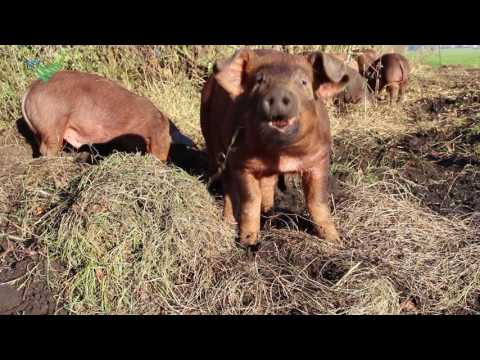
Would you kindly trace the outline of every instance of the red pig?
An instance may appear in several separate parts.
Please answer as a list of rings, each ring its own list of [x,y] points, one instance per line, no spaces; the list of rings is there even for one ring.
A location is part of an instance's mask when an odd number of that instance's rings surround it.
[[[245,48],[236,52],[231,58],[216,63],[213,74],[204,85],[201,101],[201,126],[208,150],[210,172],[217,175],[220,170],[224,191],[224,217],[228,222],[238,223],[240,243],[246,247],[257,244],[260,227],[260,213],[269,211],[273,207],[275,186],[279,174],[300,173],[302,177],[307,206],[320,236],[331,242],[339,242],[340,238],[330,213],[327,187],[330,167],[331,138],[329,118],[322,99],[331,97],[343,90],[349,80],[342,63],[325,54],[318,52],[307,56],[293,55],[277,51],[253,50]]]

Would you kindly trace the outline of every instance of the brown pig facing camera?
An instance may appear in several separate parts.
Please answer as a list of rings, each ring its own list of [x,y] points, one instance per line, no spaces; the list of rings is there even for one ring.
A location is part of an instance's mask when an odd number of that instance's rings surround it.
[[[39,151],[42,156],[50,157],[59,154],[65,141],[77,149],[84,145],[99,144],[104,144],[119,138],[140,138],[144,143],[146,151],[162,161],[167,160],[171,142],[170,131],[170,122],[148,99],[134,94],[115,82],[97,75],[74,71],[59,71],[48,82],[34,81],[25,94],[22,101],[22,110],[24,119],[32,131],[39,146]]]
[[[272,210],[276,183],[280,174],[299,173],[302,177],[307,206],[319,235],[331,242],[340,242],[340,238],[330,213],[327,187],[330,169],[331,136],[329,118],[322,99],[331,97],[343,90],[349,80],[342,64],[319,52],[307,56],[293,55],[277,51],[253,50],[244,48],[237,51],[231,58],[216,63],[213,74],[207,81],[202,91],[201,112],[201,126],[208,150],[210,172],[215,175],[224,166],[221,178],[224,190],[224,219],[232,223],[238,223],[240,245],[253,246],[257,244],[260,227],[260,214]]]

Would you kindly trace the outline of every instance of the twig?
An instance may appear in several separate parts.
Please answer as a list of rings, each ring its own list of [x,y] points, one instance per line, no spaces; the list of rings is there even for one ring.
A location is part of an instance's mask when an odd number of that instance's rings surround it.
[[[230,154],[230,153],[233,149],[233,146],[236,140],[241,129],[241,127],[237,127],[232,137],[231,143],[229,145],[227,149],[226,153],[220,153],[220,156],[223,157],[223,161],[219,166],[217,171],[209,180],[207,184],[207,187],[211,187],[212,183],[219,179],[225,170],[227,165],[228,158]]]
[[[351,274],[362,264],[362,262],[358,262],[358,263],[349,269],[347,273],[343,276],[341,278],[333,287],[333,288],[337,288],[338,287],[346,281],[346,280],[349,276]]]

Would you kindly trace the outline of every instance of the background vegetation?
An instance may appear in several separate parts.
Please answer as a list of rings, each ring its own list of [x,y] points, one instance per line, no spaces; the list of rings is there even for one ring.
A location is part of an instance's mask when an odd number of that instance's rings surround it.
[[[193,176],[175,165],[160,165],[149,156],[116,154],[95,165],[79,164],[68,154],[56,159],[31,159],[30,149],[18,133],[14,122],[21,116],[19,99],[36,74],[25,66],[25,59],[39,59],[45,63],[54,63],[61,46],[1,46],[0,51],[0,269],[0,283],[22,291],[18,305],[3,310],[16,313],[51,312],[89,313],[246,314],[390,314],[411,313],[434,314],[480,313],[479,213],[480,147],[479,71],[463,68],[433,70],[424,59],[417,58],[405,104],[391,108],[381,101],[375,106],[329,107],[334,141],[332,171],[336,179],[332,186],[332,205],[336,222],[345,240],[345,248],[337,249],[312,235],[298,180],[288,194],[277,193],[277,213],[265,219],[262,231],[263,248],[252,258],[234,246],[234,232],[221,221],[221,200],[207,191],[204,177]],[[199,127],[200,90],[216,58],[231,55],[237,46],[217,46],[95,46],[65,47],[65,68],[93,72],[121,82],[127,88],[152,100],[160,109],[170,115],[176,125],[202,149],[203,141]],[[313,49],[348,52],[355,46],[257,46],[282,48],[292,53]]]

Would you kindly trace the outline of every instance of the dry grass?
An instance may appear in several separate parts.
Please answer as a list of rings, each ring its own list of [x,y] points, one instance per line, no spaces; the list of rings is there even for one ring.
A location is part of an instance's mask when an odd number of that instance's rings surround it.
[[[92,72],[120,82],[122,85],[140,95],[145,95],[164,112],[170,115],[181,131],[192,138],[198,144],[204,144],[198,130],[198,122],[201,87],[215,60],[221,57],[230,56],[238,46],[231,45],[215,46],[184,46],[72,46],[64,47],[66,56],[64,69]],[[62,46],[0,46],[0,129],[10,126],[20,115],[20,99],[28,85],[35,77],[34,72],[27,69],[24,63],[26,59],[38,59],[47,63],[52,62]],[[299,52],[307,50],[324,49],[335,51],[349,50],[354,46],[326,46],[296,45],[294,46],[285,46],[285,50],[291,52]],[[257,45],[258,48],[283,48],[277,45]]]
[[[150,157],[113,155],[97,166],[87,167],[79,177],[71,177],[67,186],[57,186],[58,202],[54,205],[49,204],[40,218],[36,220],[34,230],[45,246],[45,253],[49,260],[61,263],[65,271],[52,274],[52,286],[65,298],[68,310],[74,313],[128,313],[177,312],[180,306],[188,308],[189,304],[201,301],[203,286],[209,288],[211,273],[203,269],[211,266],[212,254],[233,246],[233,232],[220,220],[219,211],[204,185],[181,170],[164,166]],[[29,202],[32,197],[23,193],[22,198]],[[38,209],[38,204],[28,203]]]
[[[44,163],[42,167],[32,164],[26,174],[16,223],[20,230],[16,237],[39,238],[45,256],[49,263],[62,265],[50,267],[49,280],[59,299],[71,313],[93,314],[116,313],[241,314],[396,314],[408,312],[427,314],[478,312],[478,290],[480,286],[479,241],[478,223],[471,218],[445,218],[425,209],[413,194],[390,183],[378,182],[374,185],[344,185],[336,204],[336,220],[346,240],[346,250],[332,249],[324,242],[302,231],[267,227],[263,231],[264,245],[253,259],[235,247],[232,230],[221,221],[219,209],[201,182],[178,169],[164,166],[149,157],[130,155],[113,155],[97,166],[80,167],[68,159],[50,160],[50,166]]]
[[[9,205],[0,207],[0,240],[7,237],[19,248],[34,241],[47,264],[48,281],[60,307],[79,314],[143,313],[190,314],[471,314],[480,312],[480,267],[478,260],[480,245],[480,216],[473,199],[479,194],[474,181],[480,178],[476,150],[479,121],[473,94],[479,85],[460,69],[453,76],[417,66],[405,104],[392,109],[381,103],[368,109],[353,107],[344,112],[330,109],[335,144],[333,170],[339,180],[334,199],[335,220],[346,241],[345,249],[335,249],[302,229],[295,217],[283,222],[267,222],[262,232],[263,245],[255,256],[248,256],[234,245],[234,232],[221,221],[221,210],[202,182],[177,168],[163,165],[146,156],[116,154],[94,166],[77,164],[70,156],[48,160],[20,161],[0,174],[0,200]],[[159,47],[93,47],[71,48],[68,67],[95,72],[120,80],[127,87],[150,98],[163,110],[170,114],[179,128],[202,145],[198,121],[199,91],[205,75],[216,57],[233,51],[231,47]],[[16,73],[2,79],[2,108],[0,122],[9,129],[19,113],[19,96],[31,76],[22,66],[23,57],[37,55],[53,57],[55,47],[0,47],[0,74]],[[470,164],[446,168],[430,158],[432,150],[445,156],[466,157]],[[18,139],[7,132],[2,135],[2,155],[12,146],[19,146]],[[409,145],[420,134],[426,134],[427,142],[420,146]],[[444,201],[438,210],[432,199],[436,190]],[[293,52],[305,50],[302,45],[285,49]],[[459,212],[450,200],[458,201],[463,207]],[[423,176],[413,176],[414,170]]]
[[[391,184],[378,183],[373,186],[356,187],[349,189],[346,202],[340,206],[339,215],[345,235],[351,242],[352,257],[365,262],[374,270],[378,278],[387,278],[397,291],[397,298],[414,299],[418,313],[452,313],[464,311],[470,311],[478,305],[478,290],[480,286],[480,265],[476,259],[476,255],[480,249],[480,231],[472,219],[464,220],[460,218],[445,218],[423,208],[408,192],[392,188]],[[393,310],[395,304],[391,304]]]

